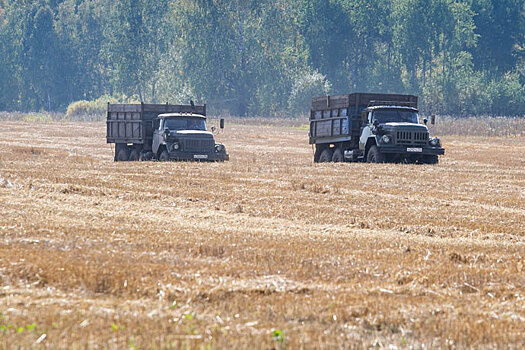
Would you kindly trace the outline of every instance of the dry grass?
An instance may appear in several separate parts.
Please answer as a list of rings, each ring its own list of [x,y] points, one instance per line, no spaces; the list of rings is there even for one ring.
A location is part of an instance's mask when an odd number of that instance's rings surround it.
[[[441,135],[474,136],[488,136],[521,137],[525,137],[525,117],[474,117],[464,118],[438,117],[435,126],[428,125],[432,131]]]
[[[453,136],[512,137],[525,137],[525,117],[470,117],[456,118],[448,116],[438,116],[435,125],[427,124],[432,134]],[[308,130],[308,116],[302,116],[297,118],[245,118],[231,117],[228,119],[239,125],[260,126],[258,125],[289,127],[298,128],[304,130]],[[425,116],[421,116],[421,124],[424,117]]]
[[[219,137],[227,146],[232,160],[225,163],[114,163],[110,146],[105,143],[105,123],[31,123],[3,121],[0,138],[0,348],[253,348],[257,349],[342,348],[521,348],[525,335],[525,145],[523,137],[442,137],[447,153],[438,166],[347,164],[313,164],[305,129],[227,124],[227,132]]]

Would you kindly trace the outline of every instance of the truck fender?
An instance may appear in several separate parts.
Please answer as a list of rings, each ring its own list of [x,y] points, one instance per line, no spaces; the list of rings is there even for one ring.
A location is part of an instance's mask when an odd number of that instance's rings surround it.
[[[370,136],[367,141],[365,148],[364,158],[366,159],[368,152],[371,146],[376,145],[377,147],[376,136]]]

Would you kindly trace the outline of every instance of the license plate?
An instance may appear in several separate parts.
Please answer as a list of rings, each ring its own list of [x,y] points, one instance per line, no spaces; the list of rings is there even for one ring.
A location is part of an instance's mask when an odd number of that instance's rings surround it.
[[[407,152],[422,152],[422,148],[407,148]]]
[[[208,157],[208,155],[194,155],[194,159],[207,159]]]

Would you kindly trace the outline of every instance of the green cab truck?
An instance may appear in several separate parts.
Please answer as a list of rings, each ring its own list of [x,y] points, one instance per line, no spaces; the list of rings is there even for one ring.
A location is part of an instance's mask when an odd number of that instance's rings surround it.
[[[206,123],[206,105],[193,105],[147,104],[108,104],[107,113],[107,143],[115,143],[114,161],[123,161],[154,160],[164,161],[173,160],[200,161],[221,161],[230,160],[224,145],[215,142],[213,133],[207,130]],[[220,128],[224,129],[224,120],[220,118]]]
[[[417,107],[417,96],[407,95],[367,93],[354,93],[341,95],[317,97],[312,99],[312,107],[310,115],[309,143],[315,146],[314,162],[349,162],[362,161],[374,163],[393,162],[399,162],[437,164],[439,155],[444,155],[444,150],[438,137],[430,137],[425,118],[424,124],[420,124]]]

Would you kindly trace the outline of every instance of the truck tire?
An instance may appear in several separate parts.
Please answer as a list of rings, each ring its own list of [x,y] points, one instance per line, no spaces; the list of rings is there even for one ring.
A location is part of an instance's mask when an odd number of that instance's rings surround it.
[[[169,155],[167,151],[168,150],[163,150],[160,155],[159,157],[159,161],[169,161]]]
[[[320,163],[327,162],[331,162],[332,160],[332,153],[333,153],[332,149],[328,148],[325,148],[321,153],[319,157],[319,161]]]
[[[154,157],[154,156],[153,152],[149,151],[146,152],[142,154],[142,158],[141,159],[145,161],[149,161],[153,159]]]
[[[314,163],[319,163],[320,153],[321,155],[322,149],[322,148],[318,146],[315,147],[314,158]]]
[[[129,159],[130,153],[128,148],[126,147],[122,147],[118,152],[116,157],[116,161],[128,161]]]
[[[332,156],[332,162],[344,162],[344,157],[342,149],[338,147],[338,148],[335,149]]]
[[[435,165],[433,164],[438,164],[439,161],[438,156],[439,155],[425,155],[423,159],[423,162],[426,164],[430,164]]]
[[[132,149],[129,155],[129,161],[139,161],[140,159],[140,153],[136,148]]]
[[[370,163],[383,163],[387,160],[386,159],[385,155],[380,153],[376,145],[372,145],[369,150],[367,156],[367,162]]]

